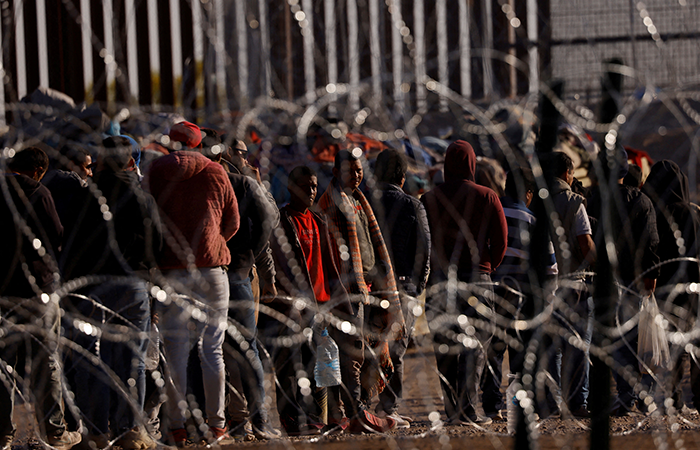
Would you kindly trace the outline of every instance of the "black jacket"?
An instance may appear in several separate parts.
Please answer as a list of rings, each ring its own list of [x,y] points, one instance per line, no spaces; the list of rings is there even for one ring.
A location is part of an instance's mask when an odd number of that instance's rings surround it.
[[[2,239],[2,249],[0,253],[0,297],[8,297],[31,298],[45,290],[50,290],[58,272],[55,257],[60,247],[63,231],[52,197],[48,189],[40,183],[24,175],[16,175],[6,174],[0,182],[0,239]],[[27,274],[22,268],[22,263],[26,263],[30,274],[34,279],[33,283],[28,279]]]
[[[78,215],[73,229],[66,229],[65,247],[61,257],[61,265],[64,279],[69,280],[88,275],[131,275],[136,271],[145,270],[156,267],[156,257],[162,246],[162,236],[160,219],[158,209],[152,196],[144,191],[140,186],[135,172],[121,172],[103,171],[95,174],[92,182],[104,199],[100,201],[100,196],[90,188],[86,189],[81,199],[82,208]],[[108,208],[103,207],[102,202],[106,204]]]
[[[248,278],[257,258],[264,256],[272,232],[278,221],[276,206],[271,205],[263,190],[256,181],[244,175],[231,173],[228,174],[238,202],[240,221],[239,231],[226,243],[231,253],[231,262],[229,266],[229,272],[235,273],[242,279]]]
[[[615,221],[614,228],[617,234],[616,246],[618,261],[618,274],[624,284],[628,284],[643,274],[644,278],[655,279],[658,275],[658,270],[651,270],[659,263],[659,258],[656,252],[659,242],[656,216],[653,205],[650,199],[638,189],[625,185],[618,185],[618,195],[613,197],[613,202],[617,203],[618,214],[612,215]]]
[[[77,173],[71,171],[57,170],[48,171],[40,182],[49,189],[53,198],[58,215],[64,228],[69,229],[74,229],[76,219],[83,206],[80,202],[87,188],[87,184],[83,181]]]
[[[280,223],[278,228],[282,232],[275,232],[275,237],[270,241],[277,272],[276,283],[279,295],[295,298],[305,298],[313,302],[313,306],[305,309],[309,314],[315,313],[317,309],[316,300],[307,266],[307,262],[298,239],[295,227],[289,215],[289,205],[280,209]],[[342,284],[341,279],[331,246],[330,236],[326,222],[318,213],[311,211],[319,228],[324,275],[329,284],[331,295],[331,300],[319,306],[323,312],[330,312],[346,321],[353,315],[353,310],[346,290]]]
[[[424,290],[429,270],[431,236],[425,208],[419,200],[403,192],[397,185],[381,183],[378,190],[369,196],[372,207],[391,256],[393,267],[400,286],[410,295],[415,296],[420,294]]]
[[[654,204],[660,241],[658,248],[658,254],[662,263],[657,281],[659,287],[686,282],[700,282],[700,272],[697,263],[690,261],[667,262],[673,259],[681,257],[697,258],[699,254],[698,248],[699,244],[697,235],[700,224],[696,207],[690,203],[689,185],[687,177],[673,161],[663,160],[654,164],[643,188]],[[683,296],[679,296],[679,301],[683,302]]]

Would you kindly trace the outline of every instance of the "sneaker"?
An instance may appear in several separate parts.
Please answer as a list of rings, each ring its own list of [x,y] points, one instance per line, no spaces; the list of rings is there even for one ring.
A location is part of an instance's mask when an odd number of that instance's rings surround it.
[[[261,423],[252,425],[252,432],[256,439],[261,440],[270,440],[279,439],[283,436],[280,431],[275,429],[267,422],[263,422]]]
[[[383,418],[390,417],[396,421],[396,427],[405,429],[410,428],[410,424],[414,421],[411,417],[402,415],[395,411],[390,414],[383,410],[375,410],[375,413],[378,417]]]
[[[307,426],[313,435],[314,434],[321,434],[323,431],[326,425],[323,423],[319,422],[309,421],[307,424]]]
[[[285,429],[285,433],[289,436],[295,437],[296,436],[313,436],[321,434],[321,431],[324,425],[320,423],[320,427],[315,424],[303,424],[295,426],[290,426]]]
[[[467,424],[475,424],[480,426],[485,425],[491,424],[493,421],[490,417],[481,416],[477,414],[472,414],[474,415],[470,415],[466,416]]]
[[[228,431],[229,435],[237,441],[243,441],[247,442],[255,440],[251,423],[246,420],[239,422],[231,420],[228,425]]]
[[[490,418],[493,421],[504,421],[504,417],[500,410],[496,411],[491,411],[485,412],[486,417]]]
[[[76,431],[64,431],[63,433],[57,436],[47,437],[47,443],[58,450],[67,450],[80,443],[82,439],[82,435]],[[108,443],[108,439],[105,439],[105,444],[109,444]],[[108,445],[103,446],[99,448],[103,448]]]
[[[81,436],[81,440],[76,444],[73,445],[73,450],[94,450],[105,449],[110,446],[110,440],[108,435],[102,434],[89,434],[85,436]]]
[[[347,417],[343,416],[340,420],[336,419],[329,419],[327,424],[322,430],[323,434],[342,434],[349,426],[350,422]]]
[[[157,446],[156,442],[149,436],[147,432],[140,427],[136,427],[127,431],[114,443],[119,446],[124,450],[141,450],[152,449]]]
[[[585,406],[582,406],[574,410],[570,411],[571,417],[581,419],[586,418],[590,418],[590,413]]]
[[[175,429],[171,429],[169,435],[170,433],[170,440],[172,444],[179,448],[185,447],[190,444],[189,438],[189,434],[185,428],[179,428]]]
[[[348,428],[351,433],[360,434],[358,433],[373,432],[384,433],[389,431],[395,427],[396,423],[394,419],[389,417],[385,418],[381,418],[367,411],[363,410],[359,412],[357,417],[351,420]]]
[[[697,415],[698,411],[694,408],[689,407],[688,405],[684,405],[678,412],[680,414],[684,416],[688,416]]]
[[[210,445],[219,445],[217,446],[231,445],[235,443],[235,438],[231,437],[228,432],[225,428],[214,427],[210,426],[209,429],[210,435],[207,440]]]
[[[490,424],[494,421],[491,418],[474,414],[475,415],[465,416],[462,418],[457,418],[449,419],[445,422],[449,425],[476,425],[481,426]]]
[[[318,423],[310,420],[306,422],[300,423],[296,420],[290,417],[285,418],[280,418],[280,422],[282,427],[287,436],[311,436],[320,434],[325,425],[322,423]]]
[[[610,413],[610,417],[625,417],[630,416],[643,415],[643,413],[638,410],[634,404],[628,407],[628,406],[618,402],[616,402],[613,407]]]
[[[399,412],[394,412],[394,413],[387,416],[385,416],[394,420],[396,424],[395,427],[398,429],[408,429],[410,428],[410,424],[412,420],[406,420],[410,418],[406,418],[404,417],[397,413]]]
[[[302,425],[296,429],[285,429],[286,436],[294,437],[311,436],[315,436],[321,434],[321,430],[316,428],[312,428],[306,425]]]
[[[10,434],[6,435],[0,436],[0,450],[9,450],[11,447],[12,441],[13,443],[14,436],[13,434]]]

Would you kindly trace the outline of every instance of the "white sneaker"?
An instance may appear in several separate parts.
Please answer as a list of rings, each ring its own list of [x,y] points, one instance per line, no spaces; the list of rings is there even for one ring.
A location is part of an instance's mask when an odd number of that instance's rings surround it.
[[[396,422],[396,428],[405,429],[411,428],[410,427],[410,422],[412,421],[409,417],[402,416],[397,412],[393,413],[393,414],[386,416],[392,419]]]

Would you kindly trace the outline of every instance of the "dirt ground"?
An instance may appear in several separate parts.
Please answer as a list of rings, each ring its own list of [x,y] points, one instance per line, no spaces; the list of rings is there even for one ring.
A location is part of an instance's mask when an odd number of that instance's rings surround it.
[[[278,442],[258,443],[244,443],[239,445],[252,448],[314,450],[320,449],[347,450],[361,450],[370,449],[411,450],[437,449],[446,450],[466,449],[475,450],[502,450],[514,448],[514,438],[508,435],[506,421],[495,422],[481,428],[470,426],[435,425],[428,418],[431,412],[438,412],[443,420],[445,419],[439,384],[436,372],[434,356],[430,347],[410,348],[406,359],[405,382],[407,390],[400,412],[415,419],[410,429],[393,431],[384,436],[374,435],[347,435],[306,438],[287,438]],[[673,448],[680,450],[700,447],[700,415],[693,410],[670,418],[644,415],[612,419],[610,428],[611,438],[611,448],[643,450]],[[563,420],[555,418],[540,421],[536,429],[533,448],[544,450],[563,449],[569,450],[588,449],[590,432],[589,420]]]
[[[240,446],[255,448],[313,450],[319,449],[350,450],[380,449],[405,450],[441,449],[446,450],[462,449],[489,450],[514,449],[514,438],[508,435],[506,421],[495,422],[481,428],[470,426],[435,425],[428,418],[431,412],[438,412],[443,420],[445,419],[440,389],[436,372],[434,355],[429,347],[410,348],[406,359],[405,382],[407,391],[400,412],[415,419],[409,430],[393,430],[385,436],[373,435],[345,435],[310,438],[291,438],[269,443],[244,443]],[[640,450],[673,448],[683,450],[700,446],[700,415],[694,409],[672,417],[664,417],[640,414],[636,416],[611,419],[611,448]],[[554,418],[540,421],[536,429],[532,448],[577,450],[589,448],[590,420],[563,420]]]
[[[434,356],[429,346],[411,347],[406,358],[405,382],[407,391],[400,412],[415,419],[410,429],[393,431],[385,435],[335,435],[310,438],[287,438],[271,442],[245,442],[230,447],[312,450],[324,449],[345,450],[387,449],[394,450],[453,449],[501,450],[514,448],[514,438],[508,435],[506,421],[498,421],[483,427],[446,425],[428,420],[436,418],[436,411],[445,420],[439,384],[436,373]],[[673,448],[680,450],[700,447],[700,415],[693,409],[671,417],[660,417],[640,414],[636,416],[612,419],[610,430],[611,436],[611,448],[640,450]],[[589,448],[589,420],[563,420],[554,418],[540,421],[533,436],[533,443],[542,450],[557,449],[575,450]],[[19,431],[12,450],[38,449],[42,446],[33,438],[26,407],[18,404],[15,415]],[[273,412],[273,423],[278,426],[277,415]]]

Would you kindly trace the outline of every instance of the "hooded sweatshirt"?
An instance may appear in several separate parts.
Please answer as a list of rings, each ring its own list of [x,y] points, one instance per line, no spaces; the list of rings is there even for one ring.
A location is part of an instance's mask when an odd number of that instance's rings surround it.
[[[58,272],[55,258],[60,246],[63,230],[51,195],[48,189],[40,183],[24,175],[7,174],[0,182],[0,235],[2,239],[0,255],[0,297],[11,297],[30,298],[45,290],[50,290]],[[25,262],[29,272],[34,279],[31,283],[22,267]],[[35,250],[34,239],[40,240],[41,246]],[[30,230],[23,230],[25,222]]]
[[[474,180],[476,156],[470,144],[462,140],[452,143],[447,149],[444,166],[446,181],[427,193],[422,198],[427,214],[431,232],[432,249],[431,258],[431,279],[433,283],[446,280],[451,265],[456,263],[458,279],[470,282],[475,274],[489,274],[502,262],[507,246],[507,224],[502,207],[497,195],[493,190],[476,184]]]
[[[65,233],[66,237],[61,259],[61,266],[64,278],[69,280],[82,276],[94,274],[111,275],[131,275],[136,271],[147,270],[155,266],[155,257],[161,249],[162,241],[160,218],[153,198],[141,189],[136,172],[104,170],[95,173],[93,180],[106,202],[110,213],[107,221],[103,212],[103,206],[95,195],[86,188],[78,198],[78,202],[82,205],[73,228],[66,227]]]
[[[145,183],[159,207],[166,230],[165,239],[166,244],[157,264],[162,269],[180,269],[187,268],[189,263],[193,263],[196,267],[213,267],[231,264],[231,255],[226,243],[239,229],[239,215],[237,202],[233,188],[225,171],[221,166],[195,151],[177,151],[156,160],[151,164]]]
[[[670,263],[664,262],[679,257],[698,257],[697,231],[699,226],[698,216],[695,208],[690,202],[688,179],[677,164],[668,160],[663,160],[654,164],[649,175],[646,180],[643,190],[651,200],[655,207],[659,240],[657,252],[662,264],[657,282],[659,287],[680,282],[700,282],[700,275],[697,264],[686,261]],[[674,233],[675,226],[681,234],[682,243]]]

